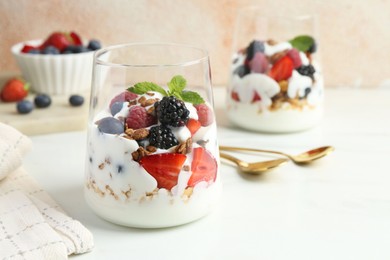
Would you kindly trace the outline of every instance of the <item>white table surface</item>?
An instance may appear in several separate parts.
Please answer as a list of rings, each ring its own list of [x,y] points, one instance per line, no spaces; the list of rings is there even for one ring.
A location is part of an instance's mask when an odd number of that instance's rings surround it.
[[[244,131],[231,127],[223,110],[225,93],[223,87],[214,90],[217,115],[219,143],[225,145],[248,146],[279,150],[295,154],[321,145],[333,145],[336,149],[334,153],[308,166],[297,166],[290,162],[260,176],[241,175],[231,164],[223,163],[221,169],[224,193],[219,205],[210,215],[190,224],[168,229],[137,229],[118,226],[100,219],[87,206],[83,196],[83,184],[86,143],[85,131],[36,136],[32,137],[34,148],[25,158],[24,166],[66,211],[74,218],[82,222],[94,234],[95,248],[91,253],[71,257],[74,259],[265,259],[297,259],[302,260],[343,259],[390,259],[390,90],[338,89],[326,89],[325,116],[321,125],[308,131],[291,134],[264,134]],[[237,154],[242,158],[254,161],[271,158]]]

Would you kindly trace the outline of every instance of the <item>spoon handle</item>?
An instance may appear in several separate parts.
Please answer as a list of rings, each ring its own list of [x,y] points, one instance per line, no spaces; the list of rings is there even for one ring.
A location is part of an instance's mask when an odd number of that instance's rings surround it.
[[[285,156],[291,159],[293,159],[291,156],[282,152],[275,151],[269,150],[258,149],[250,148],[237,147],[223,146],[219,146],[220,151],[221,150],[230,151],[249,151],[254,152],[269,153],[281,155]]]
[[[241,162],[242,161],[230,155],[220,152],[220,157],[221,157],[225,159],[229,160],[233,162],[239,166]]]

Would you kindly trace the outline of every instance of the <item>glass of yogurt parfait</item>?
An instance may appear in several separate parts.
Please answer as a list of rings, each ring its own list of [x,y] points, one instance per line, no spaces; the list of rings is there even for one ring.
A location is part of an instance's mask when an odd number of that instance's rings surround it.
[[[181,225],[203,217],[214,208],[221,193],[221,185],[219,171],[219,156],[208,53],[204,50],[190,46],[165,43],[135,43],[108,47],[96,52],[94,59],[94,68],[88,129],[85,183],[85,197],[88,204],[93,211],[106,220],[121,225],[145,228],[157,228]]]
[[[236,24],[233,46],[233,54],[229,77],[227,92],[227,113],[231,122],[240,127],[255,131],[280,133],[305,130],[318,124],[322,118],[323,108],[323,79],[319,61],[318,46],[317,23],[314,16],[283,17],[279,16],[265,16],[258,7],[248,7],[240,10]]]

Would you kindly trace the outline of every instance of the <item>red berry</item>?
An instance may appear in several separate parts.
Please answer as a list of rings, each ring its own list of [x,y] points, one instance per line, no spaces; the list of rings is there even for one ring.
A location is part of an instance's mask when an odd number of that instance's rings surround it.
[[[25,44],[21,50],[22,53],[28,53],[30,50],[35,49],[37,48],[31,45]]]
[[[193,160],[191,166],[192,174],[188,182],[188,186],[191,187],[195,186],[198,182],[204,181],[208,182],[211,181],[215,181],[218,167],[215,158],[211,155],[209,151],[208,151],[202,147],[198,147],[193,149]]]
[[[234,91],[232,91],[231,94],[231,98],[236,101],[239,102],[240,100],[238,93]]]
[[[285,80],[291,77],[294,66],[292,59],[288,56],[287,55],[281,58],[274,64],[269,73],[269,76],[274,79],[278,82],[284,80]]]
[[[22,80],[21,79],[13,78],[8,81],[4,86],[0,94],[0,98],[5,102],[14,102],[22,100],[28,95],[29,85],[29,84]]]
[[[82,41],[80,36],[75,32],[71,31],[73,32],[69,32],[71,33],[69,34],[73,42],[73,45],[82,45]]]
[[[186,156],[182,154],[172,153],[164,153],[162,154],[153,154],[148,156],[142,157],[139,163],[149,174],[155,178],[157,182],[158,188],[164,188],[170,191],[176,184],[177,186],[178,178],[179,174],[186,159]]]
[[[148,127],[157,123],[157,119],[152,115],[147,113],[146,109],[144,107],[140,106],[132,106],[129,111],[129,113],[126,119],[126,123],[128,128],[137,129]]]
[[[292,59],[294,66],[294,68],[297,68],[301,66],[302,65],[302,61],[300,57],[299,52],[297,49],[293,48],[291,49],[287,52],[287,56],[288,56]]]
[[[66,34],[61,32],[55,32],[51,34],[40,47],[40,49],[43,49],[50,45],[55,47],[61,52],[68,46],[70,45],[72,40],[69,35]]]
[[[201,124],[203,126],[207,126],[213,123],[214,121],[213,113],[212,112],[210,108],[205,104],[198,104],[200,105],[195,105],[198,115],[198,120]]]
[[[260,52],[256,52],[252,59],[249,63],[250,68],[252,72],[259,73],[266,73],[268,70],[268,65],[269,67],[268,61],[264,53]]]
[[[116,96],[111,100],[109,108],[112,104],[116,102],[128,102],[137,98],[138,96],[138,95],[129,91],[124,91]]]
[[[261,101],[261,96],[257,93],[259,92],[255,91],[254,92],[252,100],[252,103],[259,101]]]
[[[191,134],[192,137],[197,131],[198,131],[201,126],[201,123],[197,120],[190,118],[187,122],[187,124],[186,125],[189,130]]]

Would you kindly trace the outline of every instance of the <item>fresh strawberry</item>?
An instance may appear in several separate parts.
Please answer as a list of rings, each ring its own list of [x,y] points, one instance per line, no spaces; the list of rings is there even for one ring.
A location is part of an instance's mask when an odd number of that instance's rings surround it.
[[[278,60],[273,66],[269,73],[269,76],[274,79],[278,82],[284,80],[286,80],[291,77],[294,66],[293,60],[288,56],[286,55]]]
[[[50,45],[55,47],[61,52],[68,46],[73,42],[70,41],[72,41],[71,37],[68,34],[60,32],[55,32],[51,34],[40,47],[40,49],[44,49]]]
[[[69,32],[71,33],[69,34],[73,42],[73,45],[82,45],[82,41],[81,38],[76,32],[72,31],[73,32]]]
[[[236,101],[239,102],[240,100],[238,93],[234,91],[232,91],[231,94],[231,98]]]
[[[22,100],[28,95],[29,85],[29,83],[17,78],[13,78],[8,81],[4,86],[0,94],[0,98],[5,102],[14,102]]]
[[[215,181],[218,167],[215,158],[211,155],[209,151],[202,147],[198,147],[193,149],[193,160],[191,166],[192,174],[188,182],[188,187],[194,187],[198,183],[202,181],[206,181],[207,182],[211,181]]]
[[[199,121],[192,118],[191,118],[187,121],[186,125],[189,130],[191,134],[192,137],[197,131],[198,131],[201,126],[201,123]]]
[[[177,186],[178,178],[179,174],[186,159],[186,156],[182,154],[172,153],[165,153],[161,154],[154,154],[142,157],[139,162],[144,169],[152,176],[156,179],[159,188],[164,188],[170,191],[176,184]]]
[[[195,107],[197,111],[199,119],[198,119],[202,126],[207,126],[213,123],[214,121],[213,113],[212,112],[210,108],[210,107],[205,104],[197,104],[199,105],[195,105]]]
[[[24,44],[23,48],[21,50],[22,53],[28,53],[30,50],[35,49],[37,48],[31,45],[25,44]]]
[[[299,52],[297,49],[293,48],[291,49],[287,52],[287,56],[288,56],[292,59],[294,66],[295,69],[301,66],[302,66],[302,61],[300,57]]]
[[[259,101],[261,101],[261,98],[257,91],[254,91],[253,98],[252,99],[252,103]]]

